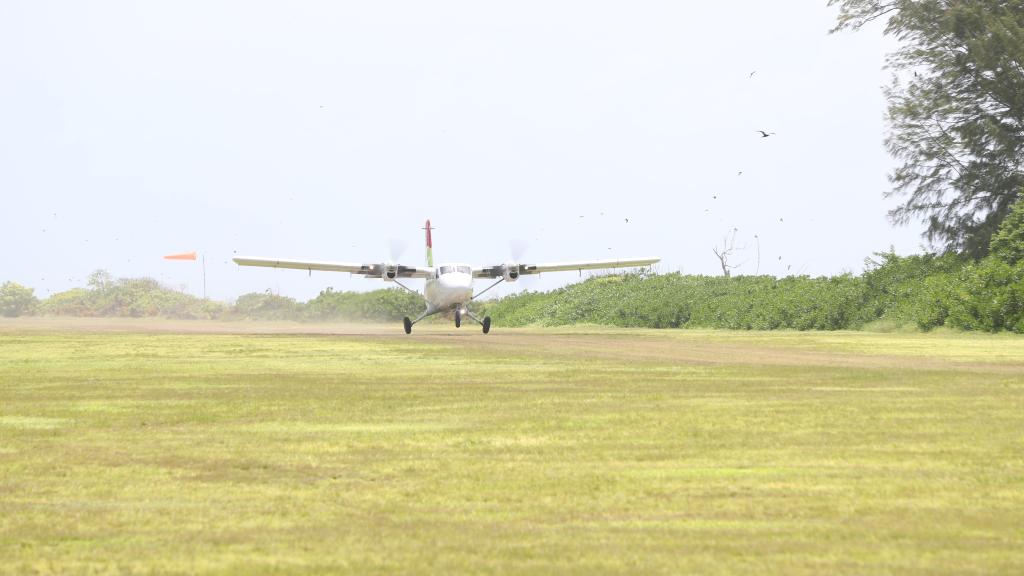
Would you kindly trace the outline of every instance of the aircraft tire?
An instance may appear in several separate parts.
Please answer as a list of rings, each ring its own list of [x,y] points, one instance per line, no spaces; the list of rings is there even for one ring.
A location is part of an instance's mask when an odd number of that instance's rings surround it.
[[[491,319],[489,316],[485,316],[482,323],[482,329],[484,334],[488,334],[490,330],[491,323]]]
[[[455,315],[455,327],[460,329],[461,325],[461,321],[462,319],[460,310],[456,310]]]
[[[409,317],[404,317],[403,322],[404,326],[404,330],[406,334],[411,334],[412,328],[412,323]]]

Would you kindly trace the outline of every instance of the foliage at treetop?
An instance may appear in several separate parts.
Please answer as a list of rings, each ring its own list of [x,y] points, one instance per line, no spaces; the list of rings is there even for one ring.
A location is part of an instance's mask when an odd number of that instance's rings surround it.
[[[893,187],[888,194],[905,197],[904,203],[889,214],[897,224],[920,218],[928,223],[926,237],[937,246],[978,258],[987,254],[991,237],[1020,194],[1024,181],[1024,0],[828,0],[828,5],[840,7],[836,30],[857,29],[874,20],[887,19],[884,32],[899,39],[903,45],[888,58],[888,65],[895,72],[892,84],[886,91],[891,131],[886,141],[890,153],[902,163],[889,177]]]
[[[993,237],[991,245],[991,255],[1011,265],[1024,261],[1024,196],[1014,204],[999,230]]]
[[[11,317],[16,317],[32,313],[37,305],[37,300],[34,294],[34,290],[26,287],[14,282],[5,282],[0,288],[0,316]]]

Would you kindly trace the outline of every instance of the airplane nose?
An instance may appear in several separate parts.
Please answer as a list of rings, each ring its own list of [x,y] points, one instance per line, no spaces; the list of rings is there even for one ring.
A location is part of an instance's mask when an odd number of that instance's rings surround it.
[[[455,273],[451,273],[443,276],[441,278],[442,285],[449,288],[462,288],[470,286],[471,282],[471,277],[469,274]]]
[[[472,276],[468,274],[456,273],[451,273],[442,276],[440,280],[443,288],[450,291],[455,291],[472,294]]]

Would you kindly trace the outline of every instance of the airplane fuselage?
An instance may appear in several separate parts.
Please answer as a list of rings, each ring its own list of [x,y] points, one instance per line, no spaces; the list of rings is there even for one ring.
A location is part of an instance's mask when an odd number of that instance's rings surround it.
[[[446,264],[437,267],[433,278],[426,279],[424,297],[430,307],[440,310],[460,306],[470,301],[473,296],[473,284],[472,267],[465,264]]]

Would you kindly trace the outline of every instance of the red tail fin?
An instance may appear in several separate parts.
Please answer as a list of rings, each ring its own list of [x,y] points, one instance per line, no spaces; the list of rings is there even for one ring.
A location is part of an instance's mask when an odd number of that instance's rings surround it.
[[[433,266],[432,244],[431,229],[431,224],[429,219],[427,219],[425,225],[426,252],[427,266]]]

